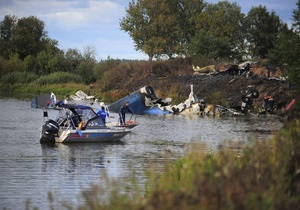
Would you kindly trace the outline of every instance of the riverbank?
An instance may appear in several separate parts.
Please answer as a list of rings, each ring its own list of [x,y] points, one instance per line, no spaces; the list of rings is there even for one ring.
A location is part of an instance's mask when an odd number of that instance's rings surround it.
[[[103,77],[94,83],[93,90],[89,85],[74,83],[39,85],[36,83],[7,85],[9,84],[1,84],[0,96],[31,98],[40,94],[54,92],[59,100],[63,100],[66,96],[74,94],[77,90],[81,90],[90,95],[94,95],[98,100],[107,103],[112,103],[140,88],[147,85],[152,86],[160,98],[172,98],[172,104],[175,105],[185,100],[189,96],[191,84],[194,86],[194,92],[199,99],[204,99],[207,103],[212,104],[221,105],[228,108],[236,108],[242,105],[242,97],[246,95],[246,91],[250,85],[259,91],[259,97],[253,100],[253,111],[258,112],[263,103],[263,97],[266,93],[272,96],[275,101],[276,114],[285,114],[285,107],[295,98],[297,99],[294,107],[299,106],[298,103],[299,94],[291,87],[287,81],[282,79],[283,75],[281,71],[277,70],[271,74],[272,79],[267,77],[267,71],[265,66],[256,64],[251,67],[252,75],[247,77],[245,74],[236,74],[237,67],[230,64],[214,64],[215,70],[206,74],[200,74],[194,71],[190,61],[182,59],[177,59],[161,62],[138,62],[122,63],[103,72]]]

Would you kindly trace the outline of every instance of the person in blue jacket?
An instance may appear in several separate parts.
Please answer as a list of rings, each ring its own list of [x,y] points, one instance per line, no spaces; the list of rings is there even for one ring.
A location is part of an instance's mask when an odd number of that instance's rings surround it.
[[[124,125],[126,121],[125,120],[125,116],[127,112],[131,113],[132,114],[134,113],[130,110],[129,103],[130,102],[126,102],[120,109],[119,112],[120,124],[123,125]]]
[[[98,114],[103,121],[105,125],[106,122],[106,117],[110,117],[109,116],[108,112],[105,111],[105,107],[103,105],[101,108],[97,113],[97,116]]]

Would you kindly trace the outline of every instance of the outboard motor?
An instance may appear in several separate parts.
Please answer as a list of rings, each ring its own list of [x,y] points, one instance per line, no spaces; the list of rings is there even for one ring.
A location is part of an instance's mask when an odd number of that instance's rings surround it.
[[[56,121],[49,119],[51,120],[47,120],[42,127],[41,137],[40,142],[42,144],[54,144],[55,142],[55,137],[58,135],[59,127],[58,123]]]

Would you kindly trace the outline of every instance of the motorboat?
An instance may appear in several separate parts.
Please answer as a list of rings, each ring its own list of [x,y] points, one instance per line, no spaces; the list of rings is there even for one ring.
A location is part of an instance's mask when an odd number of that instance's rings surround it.
[[[68,143],[103,142],[111,142],[118,141],[132,131],[126,127],[109,127],[105,125],[103,121],[90,106],[78,105],[62,104],[58,110],[58,114],[55,120],[49,119],[47,109],[44,110],[44,123],[41,129],[40,142],[41,144]]]

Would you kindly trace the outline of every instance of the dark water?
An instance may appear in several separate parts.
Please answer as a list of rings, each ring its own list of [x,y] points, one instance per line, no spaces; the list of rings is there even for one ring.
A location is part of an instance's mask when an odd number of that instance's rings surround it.
[[[30,108],[30,101],[23,101],[12,99],[0,99],[1,110],[0,115],[0,140],[1,144],[0,151],[0,209],[25,209],[25,201],[30,201],[32,207],[37,207],[41,209],[49,209],[48,192],[52,192],[55,198],[76,205],[81,201],[77,198],[81,191],[86,189],[92,184],[104,185],[104,171],[111,178],[125,181],[134,169],[141,185],[146,182],[144,171],[149,165],[154,163],[158,170],[162,168],[166,155],[175,158],[184,154],[186,146],[196,143],[207,143],[206,150],[216,150],[219,144],[229,142],[243,142],[250,145],[257,139],[268,139],[272,136],[267,132],[244,132],[251,130],[276,130],[282,127],[282,123],[276,118],[239,117],[235,118],[206,118],[195,116],[168,115],[162,116],[138,116],[137,120],[139,124],[134,130],[119,143],[109,144],[74,144],[68,145],[58,144],[53,147],[43,146],[39,144],[39,130],[43,122],[42,114],[43,110]],[[48,113],[50,118],[55,118],[56,110],[52,110]]]

